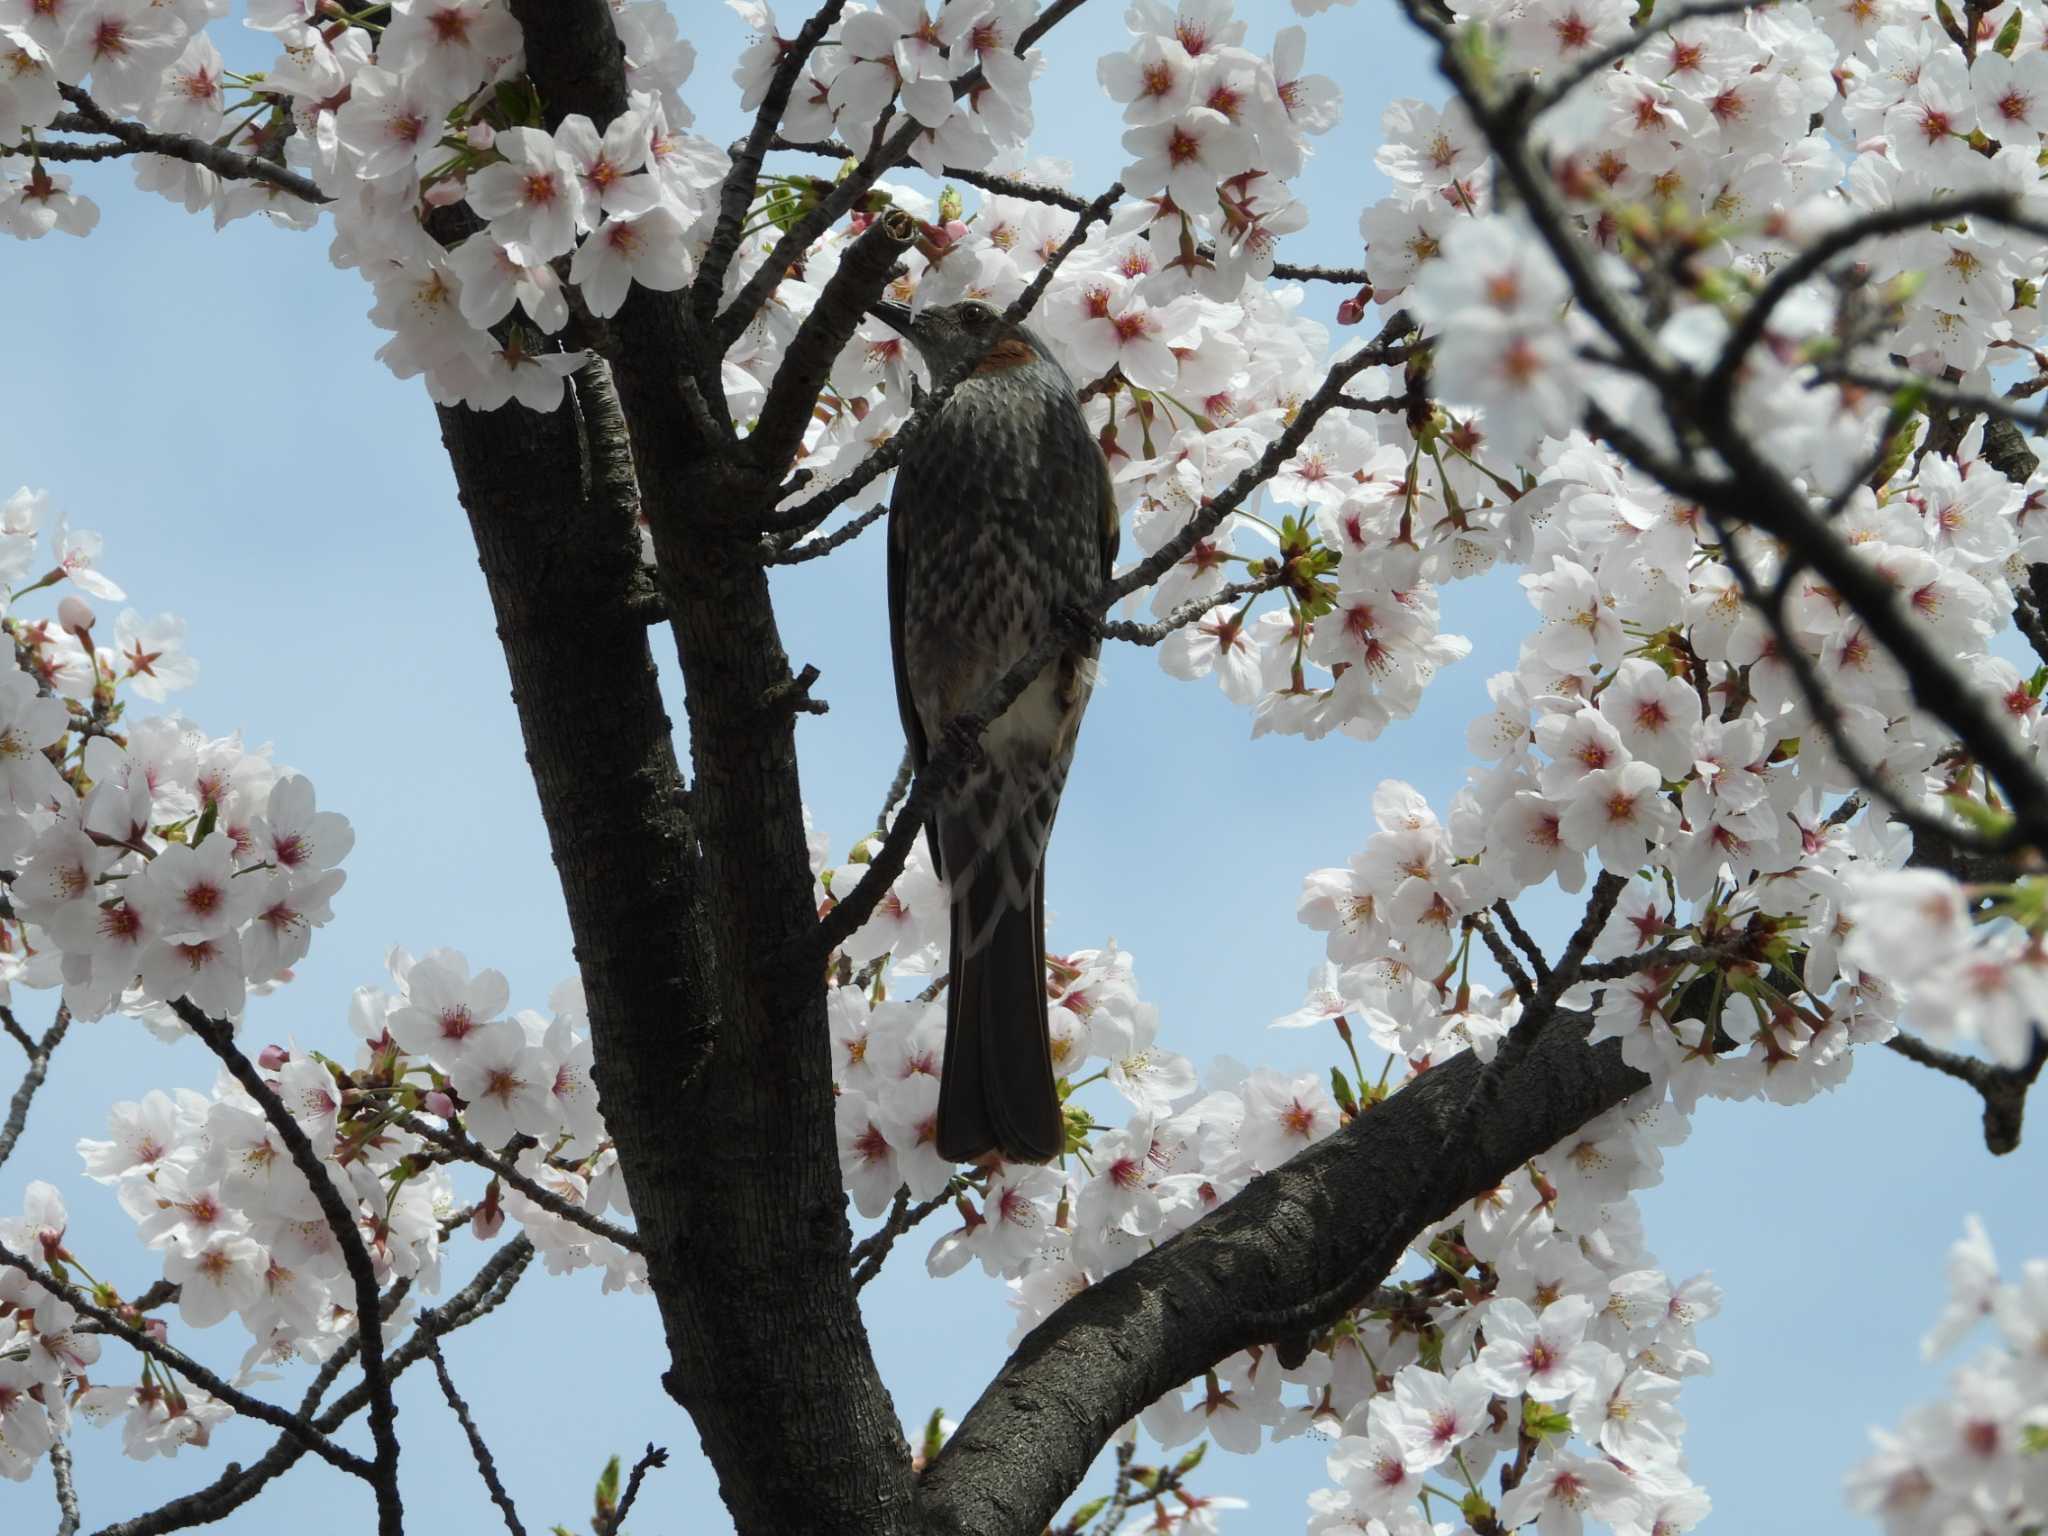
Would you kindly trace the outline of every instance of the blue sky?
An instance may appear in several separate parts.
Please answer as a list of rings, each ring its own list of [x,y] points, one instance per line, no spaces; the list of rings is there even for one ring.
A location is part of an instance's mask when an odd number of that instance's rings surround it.
[[[565,924],[476,561],[424,393],[376,364],[367,286],[327,263],[324,238],[243,222],[223,232],[132,189],[119,166],[81,168],[105,218],[92,238],[0,247],[0,280],[14,301],[0,347],[0,495],[22,482],[50,488],[55,509],[108,537],[105,566],[141,609],[186,614],[203,676],[176,704],[208,730],[269,741],[357,826],[349,883],[294,986],[252,1008],[246,1037],[339,1044],[351,988],[380,981],[387,946],[453,946],[510,977],[516,1006],[538,1006],[571,965]],[[1889,1422],[1942,1379],[1918,1362],[1917,1339],[1940,1302],[1942,1252],[1975,1209],[2009,1261],[2041,1243],[2042,1141],[2000,1161],[1982,1151],[1973,1097],[1883,1052],[1866,1052],[1845,1089],[1800,1109],[1710,1104],[1643,1202],[1651,1245],[1674,1277],[1712,1268],[1728,1303],[1701,1335],[1718,1371],[1686,1388],[1690,1462],[1730,1529],[1852,1531],[1837,1490],[1872,1421]],[[1055,948],[1117,942],[1135,954],[1142,992],[1162,1007],[1162,1043],[1192,1055],[1322,1068],[1335,1042],[1264,1027],[1296,1004],[1322,945],[1292,917],[1302,873],[1343,861],[1366,836],[1373,785],[1405,777],[1443,806],[1463,776],[1465,722],[1485,707],[1484,678],[1511,663],[1526,607],[1499,577],[1444,592],[1444,628],[1473,638],[1476,653],[1435,682],[1421,715],[1373,743],[1248,738],[1248,719],[1210,686],[1173,683],[1146,653],[1112,651],[1065,801],[1050,870]],[[688,1423],[658,1389],[660,1339],[651,1301],[600,1297],[594,1278],[532,1275],[499,1318],[451,1341],[448,1352],[531,1529],[581,1520],[603,1457],[657,1440],[675,1453],[645,1491],[635,1529],[704,1536],[728,1527]],[[888,668],[879,536],[780,575],[777,595],[792,660],[818,663],[831,713],[800,724],[806,800],[840,852],[869,824],[901,750]],[[103,1133],[106,1106],[155,1086],[209,1083],[208,1058],[112,1020],[75,1029],[0,1185],[0,1208],[14,1208],[29,1177],[53,1176],[71,1198],[74,1245],[98,1273],[136,1291],[156,1275],[109,1194],[81,1178],[72,1143]],[[1317,218],[1287,249],[1297,260],[1355,261],[1357,211],[1385,190],[1369,163],[1381,105],[1392,96],[1441,94],[1421,49],[1368,3],[1312,22],[1309,61],[1344,84],[1348,110],[1300,184]],[[866,1296],[874,1345],[905,1421],[965,1407],[1007,1352],[1005,1291],[976,1274],[929,1282],[913,1236]],[[1099,0],[1057,31],[1036,97],[1040,151],[1073,159],[1076,189],[1092,193],[1121,170],[1117,116],[1094,86],[1093,59],[1122,38],[1118,6]],[[478,1532],[496,1526],[454,1425],[423,1374],[401,1392],[408,1501],[418,1527]],[[123,1460],[114,1434],[77,1437],[88,1530],[196,1486],[269,1442],[230,1426],[209,1449],[146,1465]],[[1254,1500],[1236,1530],[1296,1529],[1323,1447],[1296,1441],[1251,1458],[1211,1457],[1201,1487]],[[369,1502],[349,1481],[318,1466],[295,1474],[225,1524],[227,1532],[362,1530]],[[728,75],[743,29],[711,0],[678,0],[702,58],[686,96],[716,139],[740,132]],[[54,1516],[47,1480],[0,1486],[0,1529],[33,1529]],[[1284,3],[1245,0],[1253,47],[1296,18]],[[184,1341],[229,1368],[244,1344],[232,1326]],[[267,63],[269,41],[226,29],[231,62]],[[466,1276],[480,1252],[466,1237],[451,1250],[451,1274]],[[1524,915],[1554,934],[1570,909],[1536,904]]]

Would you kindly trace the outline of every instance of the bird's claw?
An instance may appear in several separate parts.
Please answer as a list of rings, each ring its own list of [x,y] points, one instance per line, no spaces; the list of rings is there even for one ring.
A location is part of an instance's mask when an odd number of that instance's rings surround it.
[[[1077,600],[1062,604],[1055,610],[1054,617],[1057,626],[1084,644],[1092,644],[1101,638],[1101,619],[1084,602]]]
[[[960,773],[965,773],[983,759],[982,736],[986,728],[986,722],[971,714],[965,714],[955,718],[944,728],[943,737],[945,754],[958,760]]]

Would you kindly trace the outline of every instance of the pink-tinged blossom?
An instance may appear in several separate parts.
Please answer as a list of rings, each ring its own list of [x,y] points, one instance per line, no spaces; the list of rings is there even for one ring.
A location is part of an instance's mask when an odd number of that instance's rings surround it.
[[[117,618],[115,632],[116,667],[125,684],[141,697],[159,703],[170,692],[190,686],[198,679],[198,663],[185,652],[186,623],[181,617],[167,613],[146,621],[134,609],[123,609]]]
[[[471,979],[466,959],[456,950],[436,950],[414,962],[405,979],[407,1002],[391,1014],[387,1025],[391,1034],[406,1051],[431,1058],[446,1071],[464,1058],[490,1023],[498,1018],[509,1001],[509,989],[501,972],[487,968]]]
[[[1561,1402],[1585,1386],[1606,1350],[1584,1338],[1593,1314],[1592,1302],[1574,1293],[1551,1303],[1539,1316],[1523,1300],[1501,1296],[1488,1305],[1482,1320],[1487,1342],[1472,1365],[1479,1379],[1493,1392],[1506,1398],[1524,1394],[1541,1403]]]
[[[469,176],[466,198],[477,213],[491,221],[492,236],[504,244],[517,244],[529,253],[530,261],[544,262],[574,250],[585,207],[584,187],[570,156],[544,131],[531,128],[510,128],[498,134],[494,146],[503,159]]]
[[[631,285],[635,283],[654,291],[672,292],[690,281],[694,268],[681,223],[667,206],[658,206],[636,216],[610,218],[585,239],[572,260],[570,275],[593,314],[601,318],[615,314],[624,303]]]

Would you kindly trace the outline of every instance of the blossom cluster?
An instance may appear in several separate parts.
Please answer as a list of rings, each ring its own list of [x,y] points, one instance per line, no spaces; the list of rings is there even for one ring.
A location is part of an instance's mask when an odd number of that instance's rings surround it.
[[[170,1040],[186,1037],[189,1008],[233,1023],[254,996],[288,982],[340,889],[354,833],[344,816],[318,808],[312,784],[234,738],[209,738],[178,717],[129,720],[127,693],[153,700],[197,677],[180,620],[122,610],[109,646],[96,643],[99,621],[80,595],[63,596],[54,619],[28,619],[16,607],[34,592],[66,586],[108,601],[124,595],[99,566],[101,539],[48,518],[48,496],[23,489],[0,505],[0,568],[15,666],[0,676],[0,874],[9,888],[0,941],[0,1006],[38,989],[55,991],[74,1028],[119,1013]],[[645,1288],[640,1258],[496,1176],[467,1208],[422,1115],[441,1121],[466,1148],[512,1149],[516,1172],[575,1211],[630,1214],[590,1077],[591,1045],[579,983],[563,983],[546,1014],[508,1011],[505,978],[442,949],[419,957],[392,951],[393,991],[359,988],[349,1010],[354,1060],[273,1044],[257,1057],[264,1080],[319,1158],[318,1169],[351,1213],[379,1284],[437,1291],[443,1241],[460,1224],[489,1239],[511,1216],[554,1271],[601,1266],[606,1288]],[[155,1091],[112,1107],[107,1138],[78,1144],[86,1176],[111,1188],[162,1271],[150,1301],[96,1272],[68,1246],[65,1201],[51,1184],[30,1183],[20,1219],[0,1220],[0,1243],[162,1338],[154,1308],[174,1301],[182,1324],[200,1330],[236,1316],[250,1336],[241,1381],[280,1361],[326,1359],[354,1330],[356,1298],[339,1236],[267,1107],[224,1068],[208,1093]],[[148,1355],[131,1384],[92,1377],[104,1345],[67,1299],[13,1267],[0,1267],[0,1474],[21,1479],[81,1412],[92,1423],[122,1420],[124,1449],[142,1459],[204,1442],[231,1406]]]
[[[2016,1281],[2002,1281],[1992,1247],[1980,1221],[1972,1216],[1948,1259],[1949,1301],[1922,1345],[1928,1360],[1948,1352],[1988,1321],[1997,1333],[1993,1343],[1955,1373],[1949,1396],[1912,1409],[1895,1431],[1872,1430],[1875,1453],[1848,1476],[1850,1506],[1880,1521],[1888,1536],[1930,1536],[1941,1531],[2006,1536],[2037,1528],[2048,1505],[2048,1259],[2029,1258]]]

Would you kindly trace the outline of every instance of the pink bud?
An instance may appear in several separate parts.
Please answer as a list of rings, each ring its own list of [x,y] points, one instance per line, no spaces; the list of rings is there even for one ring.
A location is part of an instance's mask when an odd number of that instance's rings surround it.
[[[421,1106],[429,1113],[445,1120],[452,1119],[456,1112],[452,1098],[445,1091],[433,1090],[424,1095]]]
[[[969,228],[963,220],[955,219],[947,222],[943,227],[945,235],[949,243],[957,242],[966,238]]]
[[[451,177],[434,182],[426,188],[422,195],[425,202],[434,207],[446,207],[462,200],[466,191],[466,185],[462,180]]]
[[[58,618],[62,628],[72,633],[89,632],[95,623],[95,614],[87,603],[74,594],[62,599],[58,606]]]
[[[469,124],[465,134],[466,141],[469,147],[480,152],[490,150],[495,142],[495,130],[490,124],[483,122]]]
[[[481,1240],[488,1240],[495,1237],[502,1229],[506,1217],[501,1207],[488,1207],[479,1205],[476,1209],[471,1224],[474,1235]]]
[[[1343,325],[1357,325],[1363,318],[1366,302],[1362,296],[1355,295],[1342,301],[1338,308],[1337,314],[1338,322]]]
[[[265,1070],[278,1070],[291,1059],[289,1049],[274,1043],[263,1048],[258,1057],[258,1065]]]

